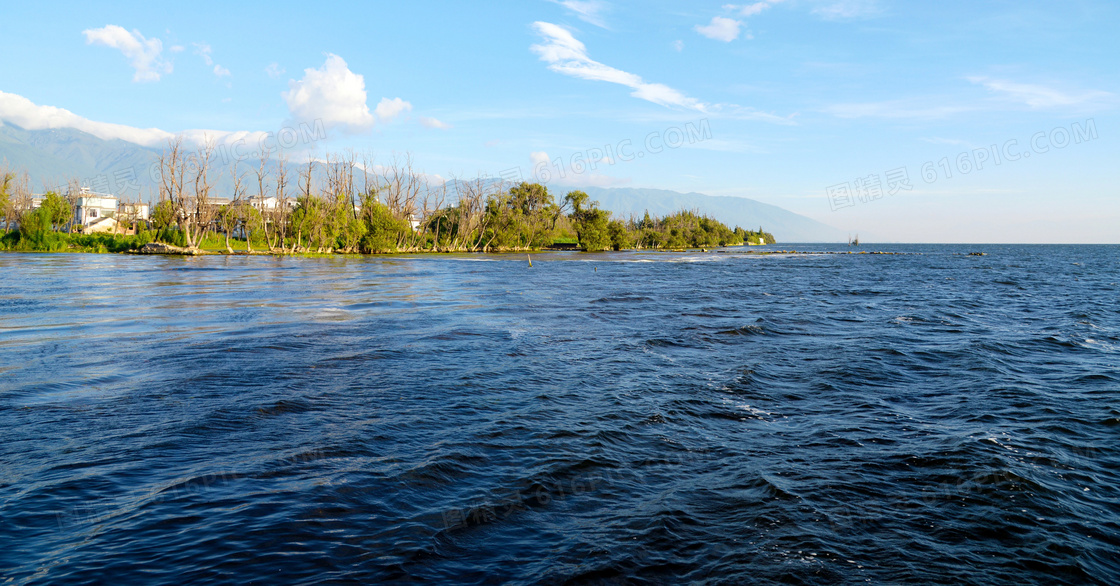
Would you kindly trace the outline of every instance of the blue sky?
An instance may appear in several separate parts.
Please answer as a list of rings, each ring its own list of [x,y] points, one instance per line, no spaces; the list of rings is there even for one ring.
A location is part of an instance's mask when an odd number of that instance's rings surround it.
[[[397,153],[411,153],[418,168],[439,177],[489,175],[548,176],[550,188],[561,193],[575,185],[649,187],[747,197],[781,206],[846,230],[892,241],[1120,242],[1120,40],[1120,3],[1112,1],[1027,2],[893,2],[885,0],[791,0],[730,5],[713,2],[527,1],[504,3],[390,2],[318,7],[304,3],[186,4],[118,3],[109,7],[42,2],[6,6],[0,31],[0,119],[26,126],[72,126],[142,142],[187,130],[274,132],[302,121],[322,120],[327,138],[312,145],[317,149],[373,151],[384,162]],[[571,171],[589,158],[598,159],[593,170]]]

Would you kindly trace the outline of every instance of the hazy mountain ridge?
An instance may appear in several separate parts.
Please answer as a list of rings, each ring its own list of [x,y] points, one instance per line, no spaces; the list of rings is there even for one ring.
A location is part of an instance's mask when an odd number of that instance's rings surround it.
[[[683,193],[667,190],[643,188],[607,188],[589,187],[582,189],[594,200],[599,201],[601,208],[612,211],[616,216],[628,217],[632,214],[640,217],[648,210],[651,215],[662,216],[684,209],[695,210],[710,215],[731,227],[738,225],[746,229],[756,229],[761,226],[765,231],[772,233],[779,242],[845,242],[848,235],[833,227],[773,205],[742,197],[722,196],[711,196],[695,192]]]
[[[145,187],[151,183],[149,169],[159,155],[156,150],[121,140],[104,140],[83,132],[69,128],[34,130],[29,131],[6,123],[0,125],[0,162],[5,162],[13,170],[28,171],[36,190],[46,185],[64,185],[68,180],[76,178],[85,183],[110,181],[109,189],[113,189],[114,178],[123,183],[128,180]]]

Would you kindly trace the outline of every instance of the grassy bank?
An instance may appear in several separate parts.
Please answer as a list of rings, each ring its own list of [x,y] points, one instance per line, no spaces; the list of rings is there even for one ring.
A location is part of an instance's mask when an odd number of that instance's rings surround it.
[[[16,252],[59,252],[120,253],[138,250],[146,244],[155,240],[157,235],[153,232],[142,232],[136,235],[90,234],[71,234],[63,232],[40,232],[25,236],[17,231],[11,231],[0,236],[0,250]]]
[[[171,230],[142,231],[134,235],[106,234],[75,234],[64,232],[47,231],[28,234],[15,230],[0,233],[0,252],[77,253],[138,253],[147,243],[158,242],[185,248],[185,239],[179,231]],[[321,250],[303,247],[295,251],[286,248],[269,250],[268,243],[263,239],[255,239],[250,243],[244,239],[231,237],[227,243],[224,235],[211,233],[205,236],[197,248],[204,253],[225,254],[231,251],[236,254],[287,254],[303,256],[320,256],[346,253],[336,249]],[[363,250],[355,251],[351,254],[443,253],[452,252],[540,252],[554,246],[579,246],[578,239],[561,237],[542,247],[513,247],[493,246],[485,250],[467,251],[436,248],[415,248],[371,251]],[[677,238],[672,241],[651,246],[633,246],[633,241],[629,242],[630,246],[617,246],[613,250],[677,250],[691,248],[714,248],[726,245],[734,246],[757,243],[765,238],[759,238],[753,242],[723,242],[713,239],[690,242],[682,238]]]

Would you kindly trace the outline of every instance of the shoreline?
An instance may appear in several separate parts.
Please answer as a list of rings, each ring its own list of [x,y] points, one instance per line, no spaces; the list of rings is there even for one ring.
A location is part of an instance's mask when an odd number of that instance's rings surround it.
[[[680,254],[684,253],[748,255],[757,256],[792,255],[925,255],[920,252],[904,252],[877,250],[845,251],[810,250],[735,250],[746,246],[731,246],[717,249],[632,249],[596,251],[545,249],[526,250],[454,251],[408,251],[369,253],[317,252],[247,251],[228,252],[219,250],[185,249],[157,251],[130,250],[122,252],[78,250],[52,251],[0,251],[9,254],[114,254],[138,256],[195,257],[251,257],[255,256],[320,258],[325,257],[383,257],[458,255],[532,255],[576,252],[594,254],[604,254],[624,252],[648,254]],[[986,256],[988,253],[960,252],[955,254],[971,256]]]

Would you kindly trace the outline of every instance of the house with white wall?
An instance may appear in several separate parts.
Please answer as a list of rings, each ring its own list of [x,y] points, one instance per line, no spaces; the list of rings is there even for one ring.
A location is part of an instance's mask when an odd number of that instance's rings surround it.
[[[84,232],[88,227],[98,224],[102,225],[107,224],[105,218],[113,218],[117,215],[119,200],[115,195],[94,192],[86,187],[82,187],[75,201],[75,207],[72,223]],[[113,229],[117,225],[114,220]]]

